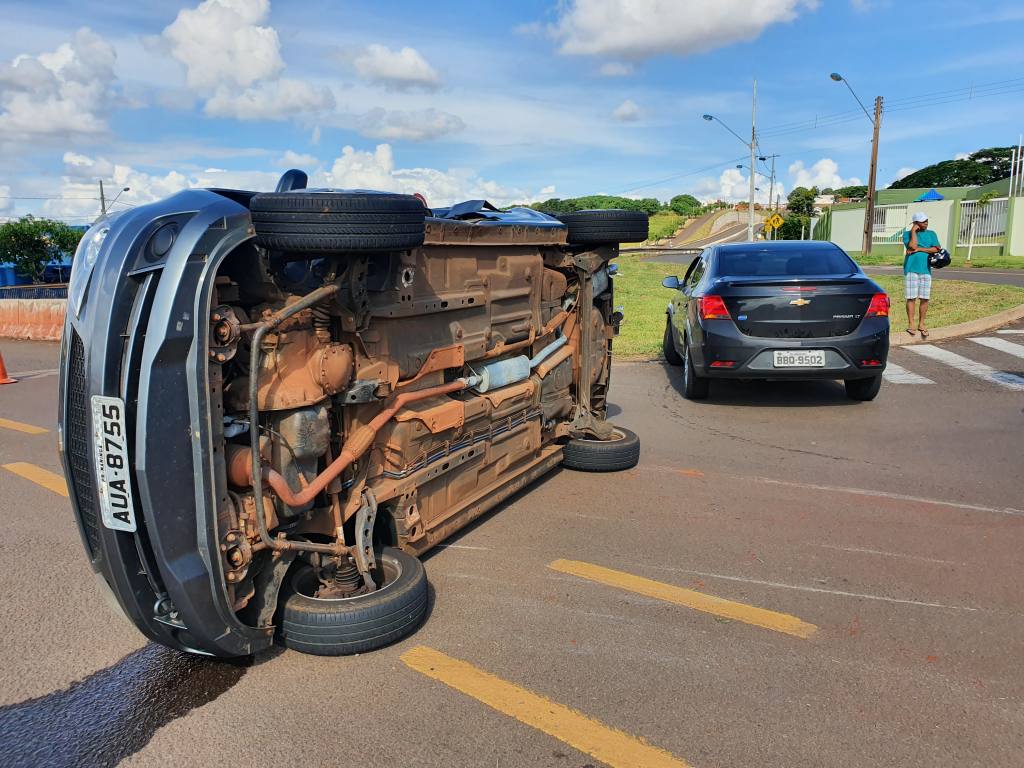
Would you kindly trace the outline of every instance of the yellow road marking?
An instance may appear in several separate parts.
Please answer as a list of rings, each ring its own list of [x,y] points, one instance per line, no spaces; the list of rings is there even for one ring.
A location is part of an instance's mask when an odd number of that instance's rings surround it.
[[[68,492],[64,477],[32,464],[24,462],[16,462],[2,465],[4,469],[33,482],[61,496],[68,497]]]
[[[418,646],[401,655],[401,659],[410,668],[447,685],[497,710],[560,740],[614,768],[687,768],[687,763],[667,752],[565,706],[428,647]]]
[[[45,434],[50,430],[32,425],[11,420],[4,418],[0,418],[0,427],[32,435]]]
[[[719,616],[806,639],[816,633],[817,627],[794,616],[724,599],[692,590],[656,581],[628,573],[583,562],[560,559],[547,565],[550,569]]]

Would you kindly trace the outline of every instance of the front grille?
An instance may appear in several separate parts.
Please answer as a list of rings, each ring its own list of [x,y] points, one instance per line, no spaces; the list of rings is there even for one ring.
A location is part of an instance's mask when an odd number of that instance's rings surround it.
[[[83,344],[78,334],[71,330],[71,341],[68,367],[66,416],[65,431],[69,469],[78,510],[85,533],[91,559],[95,563],[101,558],[100,537],[96,498],[90,462],[92,449],[91,428],[91,410],[89,406],[87,374]]]

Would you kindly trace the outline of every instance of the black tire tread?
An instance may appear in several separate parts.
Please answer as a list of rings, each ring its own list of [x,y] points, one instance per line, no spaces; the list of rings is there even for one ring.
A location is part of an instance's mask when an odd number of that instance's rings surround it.
[[[324,601],[311,599],[292,590],[283,598],[279,631],[282,642],[292,650],[319,655],[343,655],[367,652],[394,642],[409,634],[422,622],[427,610],[428,594],[425,572],[419,559],[398,550],[386,548],[382,555],[402,560],[403,575],[396,583],[381,591],[350,601]]]
[[[567,239],[569,243],[590,244],[602,244],[626,242],[639,242],[647,239],[649,232],[649,223],[647,215],[641,211],[633,211],[618,209],[605,209],[601,210],[587,210],[561,214],[557,216],[568,228]]]
[[[679,354],[674,345],[671,335],[671,318],[667,315],[666,326],[663,341],[663,354],[667,363],[673,366],[678,366],[684,363],[683,359]]]
[[[352,251],[404,250],[421,246],[425,235],[425,218],[427,211],[420,200],[412,196],[400,194],[334,191],[292,192],[259,194],[253,197],[250,208],[257,244],[269,249],[288,252],[334,253]]]
[[[874,400],[879,393],[883,378],[881,374],[872,377],[863,379],[848,380],[844,381],[847,397],[854,400],[863,401],[869,401]]]
[[[572,439],[563,446],[563,466],[580,471],[597,472],[609,472],[630,469],[638,464],[640,456],[640,441],[638,436],[632,431],[622,427],[617,427],[625,436],[623,440],[604,442]]]

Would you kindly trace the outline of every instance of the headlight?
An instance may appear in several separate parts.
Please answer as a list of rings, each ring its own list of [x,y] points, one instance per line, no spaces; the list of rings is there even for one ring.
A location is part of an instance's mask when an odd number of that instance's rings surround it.
[[[80,242],[73,259],[72,268],[69,284],[69,300],[75,315],[79,314],[92,271],[110,227],[106,223],[95,226],[87,231]]]

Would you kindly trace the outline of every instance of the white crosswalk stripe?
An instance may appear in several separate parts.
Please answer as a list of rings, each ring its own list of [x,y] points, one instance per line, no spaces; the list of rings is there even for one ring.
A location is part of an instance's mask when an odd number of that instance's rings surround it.
[[[1015,391],[1024,391],[1024,377],[1011,373],[997,370],[987,365],[977,362],[945,349],[930,344],[909,346],[905,348],[927,358],[947,365],[975,377]]]
[[[995,332],[999,334],[1010,335],[1020,335],[1024,334],[1024,329],[1002,329]]]
[[[935,382],[928,378],[912,372],[888,360],[882,377],[888,382],[899,384],[932,384]]]
[[[1004,339],[992,337],[972,337],[969,341],[994,349],[1001,351],[1020,358],[1024,358],[1024,345],[1008,341]]]

